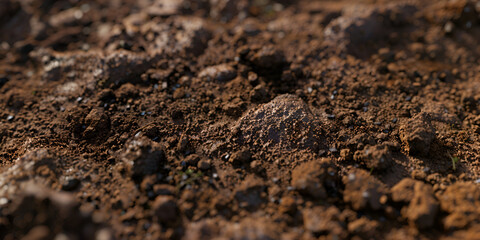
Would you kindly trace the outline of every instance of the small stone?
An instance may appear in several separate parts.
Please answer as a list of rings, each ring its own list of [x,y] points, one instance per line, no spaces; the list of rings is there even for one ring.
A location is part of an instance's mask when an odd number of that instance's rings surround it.
[[[258,75],[254,72],[248,72],[248,81],[253,84],[256,84],[258,80]]]

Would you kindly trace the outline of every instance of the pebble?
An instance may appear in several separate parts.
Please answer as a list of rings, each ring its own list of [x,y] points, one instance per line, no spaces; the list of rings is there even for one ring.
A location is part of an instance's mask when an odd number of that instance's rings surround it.
[[[451,33],[453,31],[454,25],[451,21],[449,21],[445,24],[444,29],[444,31],[447,33]]]
[[[350,181],[354,181],[356,178],[355,174],[354,173],[350,173],[348,176],[348,180]]]

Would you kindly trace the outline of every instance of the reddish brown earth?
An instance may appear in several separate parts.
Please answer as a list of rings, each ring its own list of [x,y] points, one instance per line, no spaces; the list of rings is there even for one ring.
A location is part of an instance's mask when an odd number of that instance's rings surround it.
[[[480,1],[380,1],[140,0],[131,1],[83,0],[38,1],[0,0],[0,239],[368,239],[480,239]]]

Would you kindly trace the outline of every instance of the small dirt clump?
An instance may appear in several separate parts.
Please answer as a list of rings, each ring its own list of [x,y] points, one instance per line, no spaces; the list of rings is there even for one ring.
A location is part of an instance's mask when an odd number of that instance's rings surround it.
[[[314,151],[320,148],[322,139],[320,123],[315,118],[303,101],[298,97],[291,95],[281,95],[256,109],[250,111],[241,118],[234,127],[234,131],[237,132],[238,139],[238,143],[248,145],[255,149],[263,148],[268,149],[282,151],[290,151],[294,149],[309,149]]]
[[[420,114],[405,122],[400,128],[400,138],[405,147],[406,151],[413,155],[418,155],[425,156],[429,154],[431,144],[435,138],[435,130],[427,116],[422,114]]]

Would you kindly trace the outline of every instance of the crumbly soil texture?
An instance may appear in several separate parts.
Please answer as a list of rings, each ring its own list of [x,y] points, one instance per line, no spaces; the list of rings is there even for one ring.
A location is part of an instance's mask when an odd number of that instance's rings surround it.
[[[467,0],[409,1],[211,0],[133,0],[119,1],[97,0],[0,0],[0,239],[99,239],[480,239],[480,1]]]

